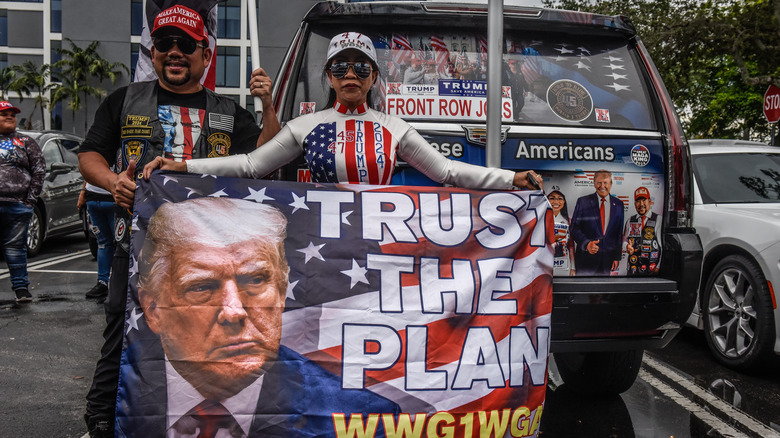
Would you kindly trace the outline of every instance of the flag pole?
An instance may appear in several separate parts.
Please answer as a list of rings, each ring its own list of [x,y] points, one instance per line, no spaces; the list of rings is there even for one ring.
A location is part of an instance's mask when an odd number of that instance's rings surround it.
[[[487,58],[488,67],[487,82],[488,86],[486,104],[487,110],[486,125],[486,167],[501,168],[501,132],[502,126],[501,107],[502,97],[501,88],[503,33],[503,0],[488,0]]]
[[[244,0],[244,4],[246,8],[248,16],[248,20],[250,41],[250,54],[252,71],[253,71],[260,67],[259,56],[259,49],[258,28],[257,15],[256,0]],[[260,124],[262,120],[263,105],[261,99],[254,95],[254,106],[258,124]]]

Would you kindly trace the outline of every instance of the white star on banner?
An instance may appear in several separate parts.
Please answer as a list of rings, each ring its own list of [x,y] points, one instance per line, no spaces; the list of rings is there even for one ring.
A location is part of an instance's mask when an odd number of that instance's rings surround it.
[[[622,58],[610,56],[606,57],[604,57],[604,59],[608,59],[611,63],[614,62],[623,62]]]
[[[355,259],[353,259],[352,264],[352,269],[343,271],[340,272],[350,277],[350,290],[358,283],[370,284],[369,283],[366,276],[367,269],[359,265]]]
[[[565,54],[574,53],[574,51],[566,48],[567,47],[563,47],[559,48],[555,48],[555,50],[560,52],[561,54]]]
[[[164,186],[170,181],[174,181],[172,182],[178,183],[178,179],[172,176],[167,175],[163,175],[163,186]]]
[[[258,191],[250,187],[249,186],[249,190],[250,194],[246,197],[242,199],[254,201],[258,203],[262,203],[267,200],[273,200],[275,199],[265,195],[266,189],[265,187]]]
[[[297,284],[299,280],[295,280],[297,281],[289,282],[288,284],[286,292],[286,298],[288,298],[295,301],[295,297],[293,291]]]
[[[188,187],[184,187],[189,190],[189,191],[186,196],[188,199],[191,195],[196,194],[201,194],[196,189]]]
[[[351,224],[347,218],[353,211],[346,211],[342,213],[341,222],[347,225],[351,225]]]
[[[294,193],[292,193],[292,194],[294,201],[288,205],[294,207],[293,212],[291,213],[295,213],[297,210],[302,209],[309,210],[309,207],[306,205],[305,200],[305,196],[298,196]]]
[[[223,197],[228,197],[229,195],[221,189],[220,190],[208,196],[213,197],[218,197],[216,198]]]
[[[134,307],[131,312],[127,321],[128,325],[126,334],[130,332],[133,329],[138,330],[138,320],[143,316],[143,312],[138,313],[138,308]]]
[[[305,259],[304,264],[308,263],[312,258],[316,258],[325,261],[320,253],[320,249],[326,245],[324,244],[319,245],[315,245],[311,241],[308,246],[302,249],[298,249],[297,251],[302,253],[305,255]]]
[[[625,67],[621,65],[611,64],[610,64],[606,67],[613,69],[611,70],[622,69],[620,70],[625,70]]]

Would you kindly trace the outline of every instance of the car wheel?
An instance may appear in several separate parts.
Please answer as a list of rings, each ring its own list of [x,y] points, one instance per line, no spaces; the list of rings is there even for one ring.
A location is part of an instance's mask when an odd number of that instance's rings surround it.
[[[28,257],[34,257],[40,252],[44,238],[44,219],[41,212],[37,206],[34,206],[33,213],[30,220],[28,228],[27,245],[27,251]]]
[[[720,261],[715,267],[710,276],[702,297],[702,310],[705,334],[708,346],[718,361],[727,367],[743,371],[756,369],[770,353],[774,343],[774,325],[771,298],[767,282],[759,266],[751,260],[741,255],[731,255]]]
[[[605,397],[619,394],[629,389],[636,379],[643,359],[644,350],[629,350],[631,351],[574,353],[554,353],[553,356],[558,370],[567,388],[581,395]]]

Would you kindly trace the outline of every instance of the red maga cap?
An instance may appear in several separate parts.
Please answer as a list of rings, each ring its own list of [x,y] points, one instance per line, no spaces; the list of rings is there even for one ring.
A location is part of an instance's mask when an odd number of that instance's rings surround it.
[[[645,187],[639,187],[639,188],[635,190],[634,196],[635,200],[642,198],[650,199],[650,195],[649,190]]]
[[[20,109],[12,105],[10,102],[6,101],[0,101],[0,111],[11,110],[15,112],[13,113],[20,113],[21,111]]]
[[[208,33],[206,29],[202,18],[198,12],[184,6],[177,5],[160,12],[155,18],[151,36],[154,36],[161,29],[168,27],[174,27],[183,31],[188,35],[197,41],[205,41],[208,45]]]

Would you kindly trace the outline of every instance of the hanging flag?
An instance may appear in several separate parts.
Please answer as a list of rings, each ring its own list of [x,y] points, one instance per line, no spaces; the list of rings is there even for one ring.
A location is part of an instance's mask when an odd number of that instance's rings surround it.
[[[185,6],[198,12],[202,18],[209,34],[209,46],[212,50],[213,56],[207,72],[201,79],[201,84],[214,91],[215,85],[217,46],[217,4],[219,0],[147,0],[143,23],[143,27],[137,65],[136,63],[134,82],[154,80],[157,76],[151,61],[151,49],[152,45],[150,33],[156,16],[160,12],[175,5]]]

